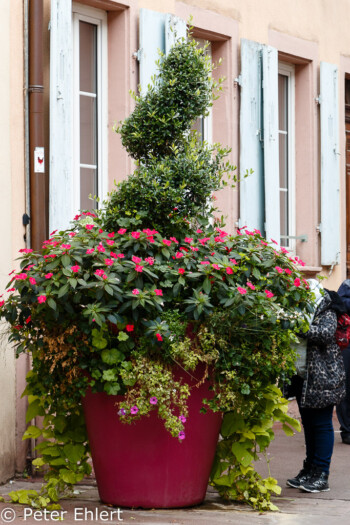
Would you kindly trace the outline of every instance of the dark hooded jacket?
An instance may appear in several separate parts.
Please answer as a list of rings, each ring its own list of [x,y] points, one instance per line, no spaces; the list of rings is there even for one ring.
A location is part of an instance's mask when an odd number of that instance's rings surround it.
[[[341,298],[346,307],[347,313],[350,314],[350,279],[346,279],[341,285],[338,290],[338,294]]]
[[[334,404],[338,404],[345,396],[345,371],[341,351],[335,340],[335,334],[337,326],[337,314],[347,310],[336,292],[325,290],[324,296],[317,309],[312,323],[309,330],[305,335],[308,339],[307,352],[307,374],[303,384],[301,400],[301,406],[312,408],[322,408]]]

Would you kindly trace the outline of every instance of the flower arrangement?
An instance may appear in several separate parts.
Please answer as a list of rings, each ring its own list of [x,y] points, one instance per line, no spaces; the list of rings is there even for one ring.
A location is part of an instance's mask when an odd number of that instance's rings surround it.
[[[235,235],[225,232],[220,222],[210,222],[213,211],[207,204],[213,192],[226,184],[224,178],[233,168],[223,161],[228,151],[218,146],[209,146],[188,133],[194,118],[204,112],[215,85],[205,52],[191,41],[178,43],[162,62],[158,81],[143,98],[138,97],[134,113],[119,129],[126,147],[140,161],[134,174],[119,185],[101,211],[83,212],[75,217],[69,230],[52,233],[38,254],[29,249],[21,250],[20,271],[14,272],[0,305],[0,315],[10,326],[9,339],[16,345],[17,353],[30,352],[33,358],[33,370],[28,374],[26,394],[30,395],[27,421],[38,415],[45,415],[43,429],[30,425],[24,437],[44,437],[38,448],[41,456],[33,462],[37,467],[49,463],[48,486],[37,496],[13,493],[14,501],[44,505],[57,501],[67,485],[71,486],[89,473],[88,448],[81,410],[81,398],[89,385],[93,391],[125,395],[117,408],[120,418],[127,423],[156,410],[171,434],[181,442],[186,438],[188,387],[173,376],[174,365],[190,371],[204,364],[204,380],[210,375],[214,396],[203,400],[203,409],[224,412],[222,433],[212,474],[212,482],[223,496],[246,501],[256,508],[273,508],[269,494],[279,491],[273,478],[262,480],[251,464],[273,439],[272,424],[277,419],[283,422],[287,432],[298,424],[286,414],[287,405],[275,383],[293,373],[295,356],[289,344],[306,325],[304,314],[310,309],[308,285],[296,267],[302,262],[272,241],[266,241],[258,230],[239,229]],[[174,122],[175,103],[183,107],[184,117],[169,131],[168,121]],[[155,134],[157,147],[151,147],[150,138]],[[158,118],[143,119],[145,112]],[[199,92],[193,95],[193,82]]]

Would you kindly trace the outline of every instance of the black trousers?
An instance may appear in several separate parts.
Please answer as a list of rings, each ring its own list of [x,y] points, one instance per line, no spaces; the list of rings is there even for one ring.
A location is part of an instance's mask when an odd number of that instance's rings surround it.
[[[340,425],[341,437],[350,437],[350,344],[347,348],[342,351],[346,375],[346,396],[339,404],[336,408],[337,415]]]

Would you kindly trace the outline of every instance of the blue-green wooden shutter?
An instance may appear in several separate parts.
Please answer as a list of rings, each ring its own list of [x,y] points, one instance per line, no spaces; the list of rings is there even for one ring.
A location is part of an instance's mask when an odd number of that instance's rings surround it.
[[[264,173],[265,195],[265,232],[267,239],[273,239],[280,243],[280,206],[279,155],[278,116],[278,56],[277,49],[270,46],[264,46],[262,50],[263,64],[263,119],[264,129],[263,133],[264,141]]]
[[[240,227],[257,228],[263,233],[264,227],[264,175],[262,137],[262,106],[261,91],[262,69],[261,44],[245,39],[241,39],[241,72],[240,83],[241,87],[240,126],[240,175],[242,179],[240,183]],[[252,168],[253,173],[246,178],[242,178],[247,169],[249,172]]]
[[[321,251],[321,265],[331,265],[339,263],[340,249],[340,218],[339,179],[340,175],[339,170],[339,140],[338,67],[332,64],[321,62],[320,69],[320,110],[321,132]]]
[[[186,25],[185,21],[173,15],[158,12],[146,9],[140,9],[140,49],[139,58],[140,62],[139,77],[139,83],[141,87],[141,95],[146,92],[153,76],[157,74],[158,70],[156,63],[160,58],[159,51],[167,54],[176,40],[186,36]]]

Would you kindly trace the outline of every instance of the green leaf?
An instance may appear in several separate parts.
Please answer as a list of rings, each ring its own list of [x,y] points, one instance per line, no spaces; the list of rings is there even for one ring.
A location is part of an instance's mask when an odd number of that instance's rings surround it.
[[[58,298],[60,298],[64,296],[68,292],[69,288],[70,288],[68,283],[66,284],[61,288],[60,289],[57,295]]]
[[[33,419],[37,416],[44,416],[45,412],[41,404],[41,400],[40,399],[36,399],[36,400],[29,404],[26,414],[26,423],[30,422]]]
[[[42,430],[35,426],[29,426],[24,433],[22,439],[37,439],[42,434]]]
[[[56,310],[57,306],[56,302],[50,297],[47,300],[47,304],[54,310]]]
[[[74,485],[77,481],[77,477],[75,473],[66,469],[60,469],[59,471],[60,477],[64,482],[70,484]]]
[[[65,254],[61,257],[61,258],[63,266],[65,267],[69,267],[67,266],[71,265],[71,259],[69,255]]]
[[[204,280],[202,287],[205,293],[209,294],[211,290],[211,283],[208,277]]]
[[[118,340],[121,341],[125,341],[129,339],[129,337],[125,332],[121,331],[120,331],[118,335]]]
[[[102,351],[101,354],[102,361],[108,364],[115,364],[124,360],[125,359],[125,355],[117,349],[113,348],[113,349],[106,350],[108,349]]]
[[[66,444],[63,449],[64,453],[70,462],[75,463],[79,462],[81,460],[85,453],[85,448],[83,445],[77,444]]]
[[[242,444],[238,443],[233,443],[231,449],[236,458],[244,467],[248,467],[254,459],[252,455]]]

